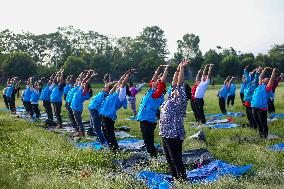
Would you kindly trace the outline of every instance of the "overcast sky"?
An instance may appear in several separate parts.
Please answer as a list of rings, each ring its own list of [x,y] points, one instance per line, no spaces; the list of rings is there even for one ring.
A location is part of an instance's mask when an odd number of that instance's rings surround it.
[[[176,49],[176,41],[181,38],[185,33],[193,33],[200,36],[200,48],[203,53],[211,48],[216,50],[216,44],[225,47],[232,47],[243,52],[265,53],[275,44],[284,44],[284,0],[170,0],[172,1],[164,0],[1,0],[0,13],[0,30],[7,29],[17,32],[23,30],[38,34],[54,32],[58,26],[64,26],[73,25],[85,31],[90,30],[96,31],[105,35],[118,37],[125,36],[135,36],[140,33],[144,27],[157,25],[165,31],[165,36],[168,40],[168,47],[172,55]]]

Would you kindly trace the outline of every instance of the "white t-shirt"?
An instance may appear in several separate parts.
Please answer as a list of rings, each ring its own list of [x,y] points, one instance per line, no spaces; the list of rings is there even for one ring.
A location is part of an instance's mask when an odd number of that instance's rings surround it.
[[[199,84],[196,89],[195,96],[195,98],[204,98],[204,97],[206,90],[207,89],[209,84],[210,84],[210,78],[208,78],[204,81],[203,82],[203,78],[202,78],[200,83]]]

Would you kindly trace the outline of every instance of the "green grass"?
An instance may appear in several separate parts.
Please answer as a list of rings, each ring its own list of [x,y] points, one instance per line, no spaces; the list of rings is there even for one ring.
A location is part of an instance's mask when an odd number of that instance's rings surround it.
[[[121,159],[131,154],[125,153],[114,154],[104,151],[82,150],[76,149],[66,136],[49,132],[38,126],[11,116],[6,112],[0,112],[0,188],[144,188],[144,185],[130,176],[122,173],[117,173],[113,176],[109,176],[117,170],[113,165],[112,161],[115,159]],[[245,128],[223,129],[204,129],[207,139],[207,143],[201,143],[192,141],[186,137],[190,136],[199,130],[189,126],[189,122],[194,120],[191,112],[185,119],[186,138],[184,144],[184,150],[205,147],[217,158],[236,165],[254,164],[253,169],[247,174],[239,178],[226,177],[213,184],[196,186],[177,183],[177,188],[283,188],[284,184],[284,153],[267,151],[266,146],[278,143],[283,142],[283,138],[267,141],[260,140],[257,133],[250,129]],[[126,118],[131,116],[131,112],[128,108],[127,110],[119,110],[117,120],[114,126],[121,126],[126,125],[131,127],[130,134],[140,138],[141,134],[138,122],[121,120],[120,118]],[[210,87],[206,94],[205,101],[205,112],[210,113],[219,113],[219,109],[216,94],[220,86],[215,86],[214,89]],[[284,120],[279,120],[269,125],[269,132],[284,137]],[[276,95],[276,111],[279,113],[284,113],[283,104],[284,87],[280,86],[277,90]],[[153,170],[164,172],[168,171],[167,167],[163,164],[154,163],[149,167]],[[233,111],[245,111],[241,105],[239,97],[237,97]],[[86,101],[83,117],[85,120],[89,118]],[[241,123],[247,123],[245,116],[244,118],[236,118],[236,122]],[[157,143],[161,141],[156,128],[155,139]],[[139,102],[146,89],[138,95],[137,103]],[[98,92],[100,88],[94,89],[94,95]],[[66,118],[66,112],[63,107],[63,114]],[[4,107],[4,103],[0,103],[0,107]],[[17,105],[21,104],[17,99]],[[187,111],[191,111],[189,105]],[[236,141],[236,137],[242,138]],[[248,142],[246,138],[252,138]]]

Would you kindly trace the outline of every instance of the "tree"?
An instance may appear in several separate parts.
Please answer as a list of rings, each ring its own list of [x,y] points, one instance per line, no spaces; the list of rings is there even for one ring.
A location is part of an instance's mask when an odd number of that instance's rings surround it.
[[[273,46],[273,48],[269,50],[269,60],[271,60],[271,66],[278,68],[281,72],[284,72],[284,44],[280,45],[277,45]],[[266,61],[268,61],[267,59]]]
[[[16,76],[20,78],[21,79],[26,79],[31,76],[35,76],[37,73],[37,67],[35,63],[33,61],[31,57],[31,56],[26,53],[18,52],[14,52],[16,53],[11,53],[5,60],[3,65],[3,69],[6,78]]]
[[[144,28],[141,34],[137,38],[141,43],[145,45],[145,47],[147,50],[149,52],[154,50],[161,59],[165,59],[169,53],[167,49],[167,39],[165,39],[164,32],[162,29],[157,26],[151,26],[153,27],[148,27]]]
[[[268,55],[258,54],[255,59],[254,64],[253,62],[254,67],[259,67],[257,66],[266,67],[268,66],[268,67],[272,66],[271,63],[270,57]]]
[[[220,71],[220,64],[222,60],[222,55],[219,54],[214,50],[211,49],[205,53],[204,58],[203,66],[207,64],[214,64],[213,71],[214,75],[219,75]]]
[[[225,57],[224,58],[221,63],[220,68],[220,74],[222,77],[233,76],[240,76],[240,62],[238,56],[234,55],[229,55]]]
[[[65,71],[63,72],[67,75],[71,75],[78,76],[82,71],[86,69],[87,66],[85,60],[84,62],[83,58],[74,56],[69,56],[65,63],[64,63],[63,67]]]
[[[184,59],[192,59],[198,56],[202,55],[202,54],[199,48],[199,43],[200,41],[199,36],[198,36],[194,34],[185,34],[182,39],[177,41],[178,46],[177,51],[174,56],[175,56],[176,61],[179,62],[183,60]]]
[[[199,48],[199,43],[200,41],[199,36],[198,36],[194,34],[185,34],[182,39],[183,40],[178,40],[177,43],[178,44],[177,51],[174,55],[174,58],[176,62],[177,63],[181,62],[181,61],[186,59],[191,61],[191,63],[189,66],[189,74],[191,78],[193,78],[197,71],[201,66],[203,61],[202,54]]]

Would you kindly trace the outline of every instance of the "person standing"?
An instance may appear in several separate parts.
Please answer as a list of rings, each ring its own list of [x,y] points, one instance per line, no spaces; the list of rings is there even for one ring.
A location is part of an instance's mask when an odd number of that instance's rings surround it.
[[[233,108],[235,100],[235,93],[237,88],[236,87],[236,83],[235,85],[234,80],[232,80],[230,86],[227,99],[227,106],[229,109],[230,103],[232,108]]]
[[[96,74],[93,70],[89,70],[83,80],[80,80],[80,85],[77,91],[74,95],[72,99],[70,108],[72,109],[75,119],[76,125],[79,126],[80,132],[80,136],[83,137],[85,136],[85,129],[82,120],[83,105],[84,101],[90,99],[90,98],[92,95],[92,91],[89,83],[90,83],[91,78],[95,76]]]
[[[157,123],[157,112],[161,104],[163,103],[164,99],[164,93],[166,88],[166,84],[165,83],[168,72],[168,65],[165,66],[164,72],[161,78],[158,78],[159,74],[159,72],[163,66],[161,65],[160,65],[155,72],[150,83],[150,88],[146,94],[144,96],[141,101],[137,116],[137,121],[139,121],[143,139],[148,153],[149,153],[151,157],[156,157],[157,155],[157,151],[154,145],[154,133]]]
[[[43,106],[47,115],[47,119],[45,121],[46,124],[49,125],[54,125],[55,123],[53,121],[53,114],[50,100],[50,96],[54,86],[53,82],[55,74],[52,74],[49,79],[46,85],[42,90],[41,93],[40,98],[41,102],[42,100]]]
[[[62,128],[62,119],[61,112],[62,102],[63,90],[66,84],[65,83],[63,79],[63,71],[64,71],[63,69],[58,72],[57,73],[55,77],[53,82],[54,86],[53,91],[52,89],[50,101],[53,105],[54,111],[57,121],[57,126],[58,128]]]
[[[256,88],[252,97],[251,106],[253,110],[253,116],[258,128],[260,137],[266,139],[267,139],[268,133],[267,117],[268,103],[269,94],[272,90],[272,87],[275,79],[276,73],[277,71],[275,67],[273,70],[270,79],[265,77],[265,73],[271,68],[266,67],[262,72],[259,77],[259,86]]]
[[[206,122],[204,111],[204,96],[209,84],[210,84],[210,80],[212,75],[212,69],[214,65],[212,64],[208,65],[206,65],[203,71],[203,72],[200,83],[198,85],[195,92],[195,104],[197,117],[199,121],[203,124],[207,123]]]
[[[248,67],[245,67],[244,70],[244,75],[247,82],[247,84],[244,90],[244,105],[246,109],[246,112],[247,118],[249,122],[249,127],[253,129],[257,129],[257,125],[254,119],[253,114],[252,108],[251,106],[251,102],[253,94],[259,83],[259,76],[262,69],[261,67],[258,68],[253,70],[250,74],[248,71]]]
[[[224,82],[223,86],[222,87],[219,91],[217,96],[219,97],[219,105],[220,109],[223,114],[227,114],[226,105],[226,99],[230,90],[231,83],[234,79],[234,77],[228,76]]]
[[[186,116],[187,98],[184,86],[184,68],[188,63],[188,61],[184,61],[178,66],[177,70],[174,75],[172,83],[172,91],[169,97],[161,106],[161,112],[159,124],[159,134],[162,138],[163,147],[168,165],[169,165],[170,171],[173,177],[179,180],[187,180],[185,167],[182,160],[182,146],[185,136],[185,132],[183,123]]]
[[[126,84],[129,78],[130,74],[134,73],[135,69],[131,69],[126,72],[120,79],[116,85],[110,90],[109,94],[104,101],[101,108],[99,112],[101,116],[101,122],[104,135],[107,142],[109,146],[111,151],[117,151],[119,148],[115,135],[114,129],[114,125],[115,121],[117,118],[117,110],[121,108],[122,106],[125,110],[127,108],[126,89]]]

